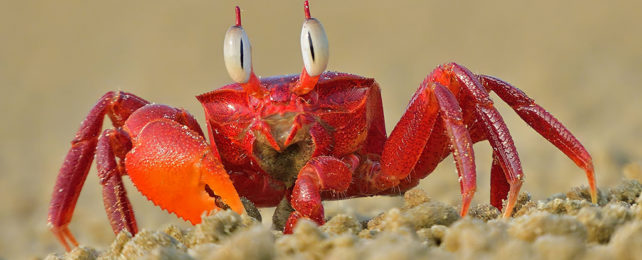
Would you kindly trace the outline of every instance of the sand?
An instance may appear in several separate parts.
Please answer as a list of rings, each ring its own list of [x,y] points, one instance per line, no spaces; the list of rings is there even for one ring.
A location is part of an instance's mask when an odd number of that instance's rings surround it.
[[[626,180],[613,188],[600,190],[599,206],[590,203],[586,195],[586,187],[575,188],[565,194],[559,194],[545,200],[533,201],[527,193],[520,194],[519,206],[510,219],[501,218],[499,211],[488,204],[475,205],[467,217],[461,218],[456,207],[432,199],[420,188],[413,189],[405,193],[403,207],[390,209],[367,221],[359,221],[356,216],[341,214],[330,216],[326,224],[319,226],[310,221],[301,221],[291,235],[286,235],[246,215],[239,215],[232,211],[222,211],[210,216],[204,216],[204,222],[191,228],[181,228],[171,225],[155,230],[142,230],[134,237],[124,231],[117,235],[109,248],[101,249],[81,246],[66,254],[51,253],[45,259],[288,259],[508,259],[642,259],[642,185],[636,180]]]

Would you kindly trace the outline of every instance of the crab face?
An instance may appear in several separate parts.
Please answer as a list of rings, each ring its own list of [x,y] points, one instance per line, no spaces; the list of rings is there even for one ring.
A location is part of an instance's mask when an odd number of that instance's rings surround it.
[[[336,140],[343,140],[341,136],[335,136],[335,133],[347,133],[343,130],[351,125],[349,119],[360,123],[361,127],[356,128],[348,134],[354,138],[350,147],[353,150],[362,144],[365,139],[366,128],[369,124],[365,116],[360,114],[366,111],[369,91],[377,84],[371,79],[343,73],[327,72],[318,77],[315,89],[303,95],[299,95],[291,91],[300,85],[300,76],[294,75],[262,78],[259,83],[266,94],[260,98],[246,94],[242,84],[235,83],[197,97],[204,107],[211,138],[220,152],[224,163],[238,166],[242,165],[251,166],[256,165],[275,179],[284,182],[286,187],[291,186],[300,170],[313,154],[327,153],[328,145],[326,139],[320,144],[321,137]],[[346,145],[338,141],[342,148]]]

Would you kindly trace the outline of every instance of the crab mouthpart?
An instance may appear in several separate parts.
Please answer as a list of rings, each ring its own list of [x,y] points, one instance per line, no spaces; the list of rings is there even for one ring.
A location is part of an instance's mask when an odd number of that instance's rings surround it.
[[[271,135],[279,146],[281,150],[287,147],[291,144],[302,139],[301,134],[299,134],[301,127],[299,121],[298,113],[293,112],[289,112],[282,115],[278,114],[270,116],[264,119],[264,122],[269,126]]]
[[[256,139],[253,148],[253,154],[262,169],[274,178],[283,182],[286,186],[290,187],[294,182],[300,170],[310,158],[315,149],[315,145],[311,140],[308,129],[308,125],[301,123],[303,116],[293,113],[286,113],[283,115],[273,115],[266,118],[263,122],[265,126],[264,131],[257,132]]]

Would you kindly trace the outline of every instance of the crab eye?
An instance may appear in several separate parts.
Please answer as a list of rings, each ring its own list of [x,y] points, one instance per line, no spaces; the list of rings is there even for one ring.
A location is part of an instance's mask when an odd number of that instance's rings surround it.
[[[251,60],[251,46],[247,35],[242,27],[238,25],[230,27],[226,33],[224,41],[224,60],[228,73],[233,80],[238,83],[247,83],[250,78],[252,67]]]
[[[318,76],[325,70],[328,62],[329,54],[328,40],[324,29],[321,23],[316,18],[307,18],[303,24],[301,35],[301,48],[305,69],[310,76]]]

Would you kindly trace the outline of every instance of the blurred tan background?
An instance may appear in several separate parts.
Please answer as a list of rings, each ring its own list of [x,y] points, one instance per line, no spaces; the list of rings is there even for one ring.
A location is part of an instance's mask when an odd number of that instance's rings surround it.
[[[108,90],[125,89],[151,101],[187,108],[203,123],[203,111],[194,96],[231,82],[222,63],[222,43],[225,31],[234,21],[233,6],[240,5],[243,12],[243,23],[252,42],[255,72],[262,76],[298,73],[302,66],[298,39],[303,18],[302,1],[13,1],[1,0],[0,7],[0,108],[3,113],[0,131],[0,250],[0,258],[26,258],[63,250],[46,228],[47,209],[57,171],[81,120],[100,96]],[[639,19],[642,3],[638,1],[372,1],[313,1],[311,5],[312,14],[324,23],[330,42],[330,69],[375,77],[382,87],[388,132],[392,129],[419,83],[438,64],[455,61],[476,72],[497,76],[519,87],[560,119],[583,143],[593,155],[600,187],[610,187],[622,178],[622,167],[642,160],[642,112],[642,23]],[[562,154],[532,131],[494,95],[516,142],[526,173],[524,190],[541,199],[586,183],[583,172]],[[82,244],[105,249],[113,237],[103,209],[97,177],[93,168],[78,203],[71,229]],[[459,189],[452,161],[450,157],[421,184],[432,197],[455,205],[459,203]],[[328,203],[327,214],[346,212],[363,216],[372,216],[397,204],[397,199],[375,198]],[[140,228],[156,228],[166,223],[186,224],[155,207],[129,185]],[[476,145],[479,189],[474,203],[488,203],[490,150],[485,142]]]

